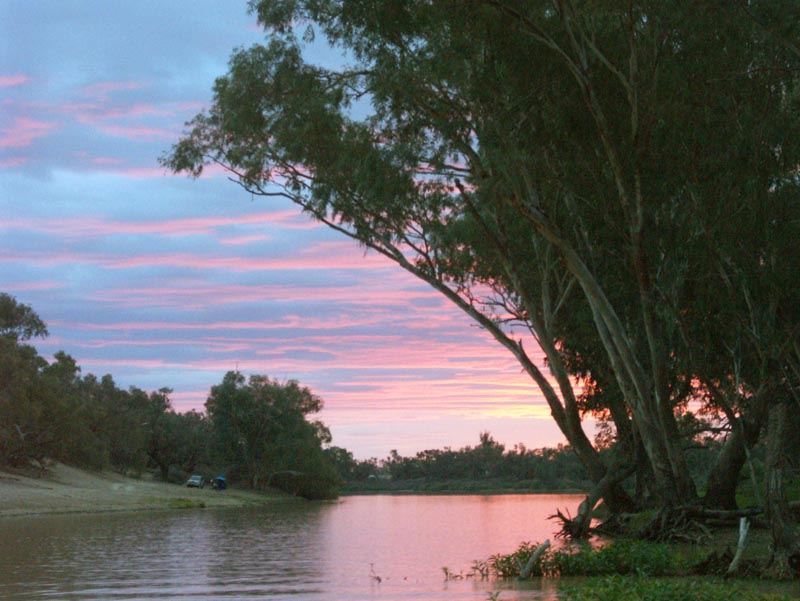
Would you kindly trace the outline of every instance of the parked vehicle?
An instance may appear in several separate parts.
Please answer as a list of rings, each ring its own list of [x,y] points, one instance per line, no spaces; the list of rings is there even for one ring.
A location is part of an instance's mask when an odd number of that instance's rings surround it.
[[[186,482],[186,487],[192,487],[203,488],[205,484],[204,478],[200,475],[192,475]]]
[[[219,491],[227,489],[227,482],[225,477],[219,476],[212,480],[212,488]]]

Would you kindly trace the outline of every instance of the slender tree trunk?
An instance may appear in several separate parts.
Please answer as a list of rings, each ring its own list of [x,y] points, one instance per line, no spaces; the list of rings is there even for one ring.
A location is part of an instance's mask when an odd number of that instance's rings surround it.
[[[665,507],[687,503],[696,500],[696,490],[685,463],[679,443],[674,434],[674,416],[665,410],[666,403],[660,402],[656,394],[655,384],[651,382],[637,357],[632,341],[627,334],[620,318],[594,275],[570,243],[559,234],[558,229],[538,207],[534,202],[519,202],[517,206],[538,232],[558,250],[568,270],[573,274],[584,293],[592,313],[598,335],[606,351],[615,376],[628,404],[641,437],[641,441],[651,466],[658,495]]]
[[[787,502],[784,484],[784,472],[787,462],[785,450],[789,434],[788,404],[784,401],[780,401],[771,406],[768,419],[766,467],[766,509],[772,536],[772,554],[767,571],[768,575],[775,578],[784,579],[792,578],[794,574],[791,564],[792,558],[797,559],[800,554],[800,544],[795,523]]]

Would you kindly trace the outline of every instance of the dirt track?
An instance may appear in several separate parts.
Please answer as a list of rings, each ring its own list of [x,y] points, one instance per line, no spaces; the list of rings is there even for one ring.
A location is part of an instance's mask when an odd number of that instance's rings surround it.
[[[86,513],[116,511],[160,510],[187,507],[228,507],[258,505],[293,498],[279,492],[271,493],[259,493],[231,488],[221,492],[216,491],[207,486],[203,489],[190,488],[153,481],[147,476],[137,479],[128,478],[111,472],[88,472],[56,463],[41,478],[33,475],[0,471],[0,517],[7,516],[64,513]]]

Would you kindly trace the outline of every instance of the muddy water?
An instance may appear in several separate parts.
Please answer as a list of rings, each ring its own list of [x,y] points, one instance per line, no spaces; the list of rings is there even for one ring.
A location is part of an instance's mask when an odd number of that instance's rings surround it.
[[[473,560],[486,558],[493,553],[513,551],[521,540],[540,541],[553,535],[554,524],[546,519],[557,507],[574,512],[581,498],[575,495],[497,496],[396,496],[346,497],[335,503],[277,504],[269,508],[177,511],[156,513],[45,516],[0,519],[0,599],[272,599],[315,600],[408,599],[485,600],[490,592],[501,590],[502,600],[557,600],[554,584],[503,584],[467,579],[444,582],[442,567],[467,573]]]

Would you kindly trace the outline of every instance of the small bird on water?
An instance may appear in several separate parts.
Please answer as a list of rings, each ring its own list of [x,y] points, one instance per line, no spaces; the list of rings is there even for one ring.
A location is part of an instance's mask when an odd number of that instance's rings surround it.
[[[381,584],[382,578],[375,573],[374,568],[374,564],[370,562],[370,578],[376,582]]]

